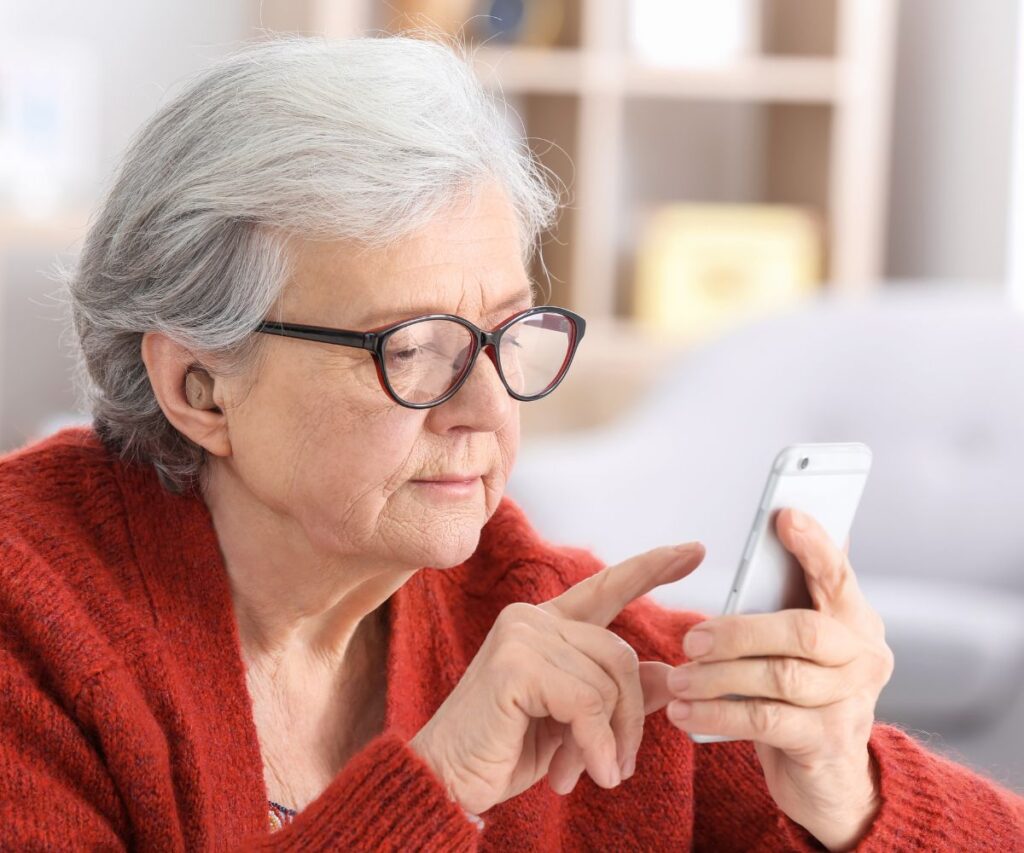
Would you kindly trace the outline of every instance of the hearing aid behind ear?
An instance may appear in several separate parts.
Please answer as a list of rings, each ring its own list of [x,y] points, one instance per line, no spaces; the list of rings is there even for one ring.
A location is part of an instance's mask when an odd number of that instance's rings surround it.
[[[185,376],[185,393],[189,405],[196,409],[207,410],[218,409],[213,399],[213,379],[206,371],[198,370],[190,370]]]

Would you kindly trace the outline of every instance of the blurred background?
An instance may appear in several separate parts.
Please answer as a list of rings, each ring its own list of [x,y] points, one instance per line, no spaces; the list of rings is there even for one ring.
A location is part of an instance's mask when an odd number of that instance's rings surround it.
[[[524,446],[511,489],[544,534],[616,560],[656,544],[700,538],[710,550],[700,573],[656,594],[665,604],[713,613],[722,607],[770,463],[781,446],[804,441],[865,441],[874,449],[875,465],[854,530],[851,555],[866,594],[885,619],[898,665],[878,715],[1024,793],[1024,271],[1024,17],[1019,0],[538,0],[193,0],[141,4],[118,0],[0,0],[0,453],[83,418],[72,384],[68,337],[51,270],[72,258],[129,137],[183,78],[245,42],[279,32],[346,36],[428,26],[471,42],[479,75],[510,104],[509,120],[566,188],[567,206],[532,273],[553,301],[584,313],[589,329],[571,375],[554,396],[523,408]]]

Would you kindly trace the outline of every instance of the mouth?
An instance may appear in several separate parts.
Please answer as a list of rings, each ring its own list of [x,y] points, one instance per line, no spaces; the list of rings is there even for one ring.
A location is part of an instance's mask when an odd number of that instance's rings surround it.
[[[416,478],[412,482],[434,482],[438,483],[459,482],[466,482],[478,479],[483,475],[476,473],[468,473],[464,474],[455,473],[451,474],[445,474],[429,477]]]
[[[448,497],[453,498],[466,497],[475,493],[478,487],[482,482],[482,475],[478,474],[445,474],[434,477],[414,479],[409,482],[423,491],[436,497]]]

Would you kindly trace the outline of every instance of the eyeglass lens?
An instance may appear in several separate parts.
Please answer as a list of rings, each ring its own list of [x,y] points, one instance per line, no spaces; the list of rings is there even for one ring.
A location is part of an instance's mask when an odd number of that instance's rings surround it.
[[[444,397],[464,376],[475,342],[474,335],[468,328],[452,320],[430,319],[408,325],[394,332],[387,340],[383,353],[384,369],[394,394],[406,402],[422,406]],[[528,315],[507,328],[501,336],[497,356],[506,381],[513,392],[522,397],[543,395],[560,377],[573,340],[572,322],[562,314],[541,312]]]

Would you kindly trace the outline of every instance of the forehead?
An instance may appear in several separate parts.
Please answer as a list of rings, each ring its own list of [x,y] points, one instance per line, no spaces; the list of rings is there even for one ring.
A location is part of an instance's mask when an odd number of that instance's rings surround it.
[[[461,200],[433,218],[425,227],[383,249],[373,249],[347,242],[298,241],[293,249],[294,273],[279,305],[280,316],[287,321],[359,329],[370,328],[425,313],[456,313],[474,320],[484,320],[497,309],[518,300],[526,304],[531,298],[529,280],[523,265],[518,222],[506,195],[490,185],[471,198]]]

